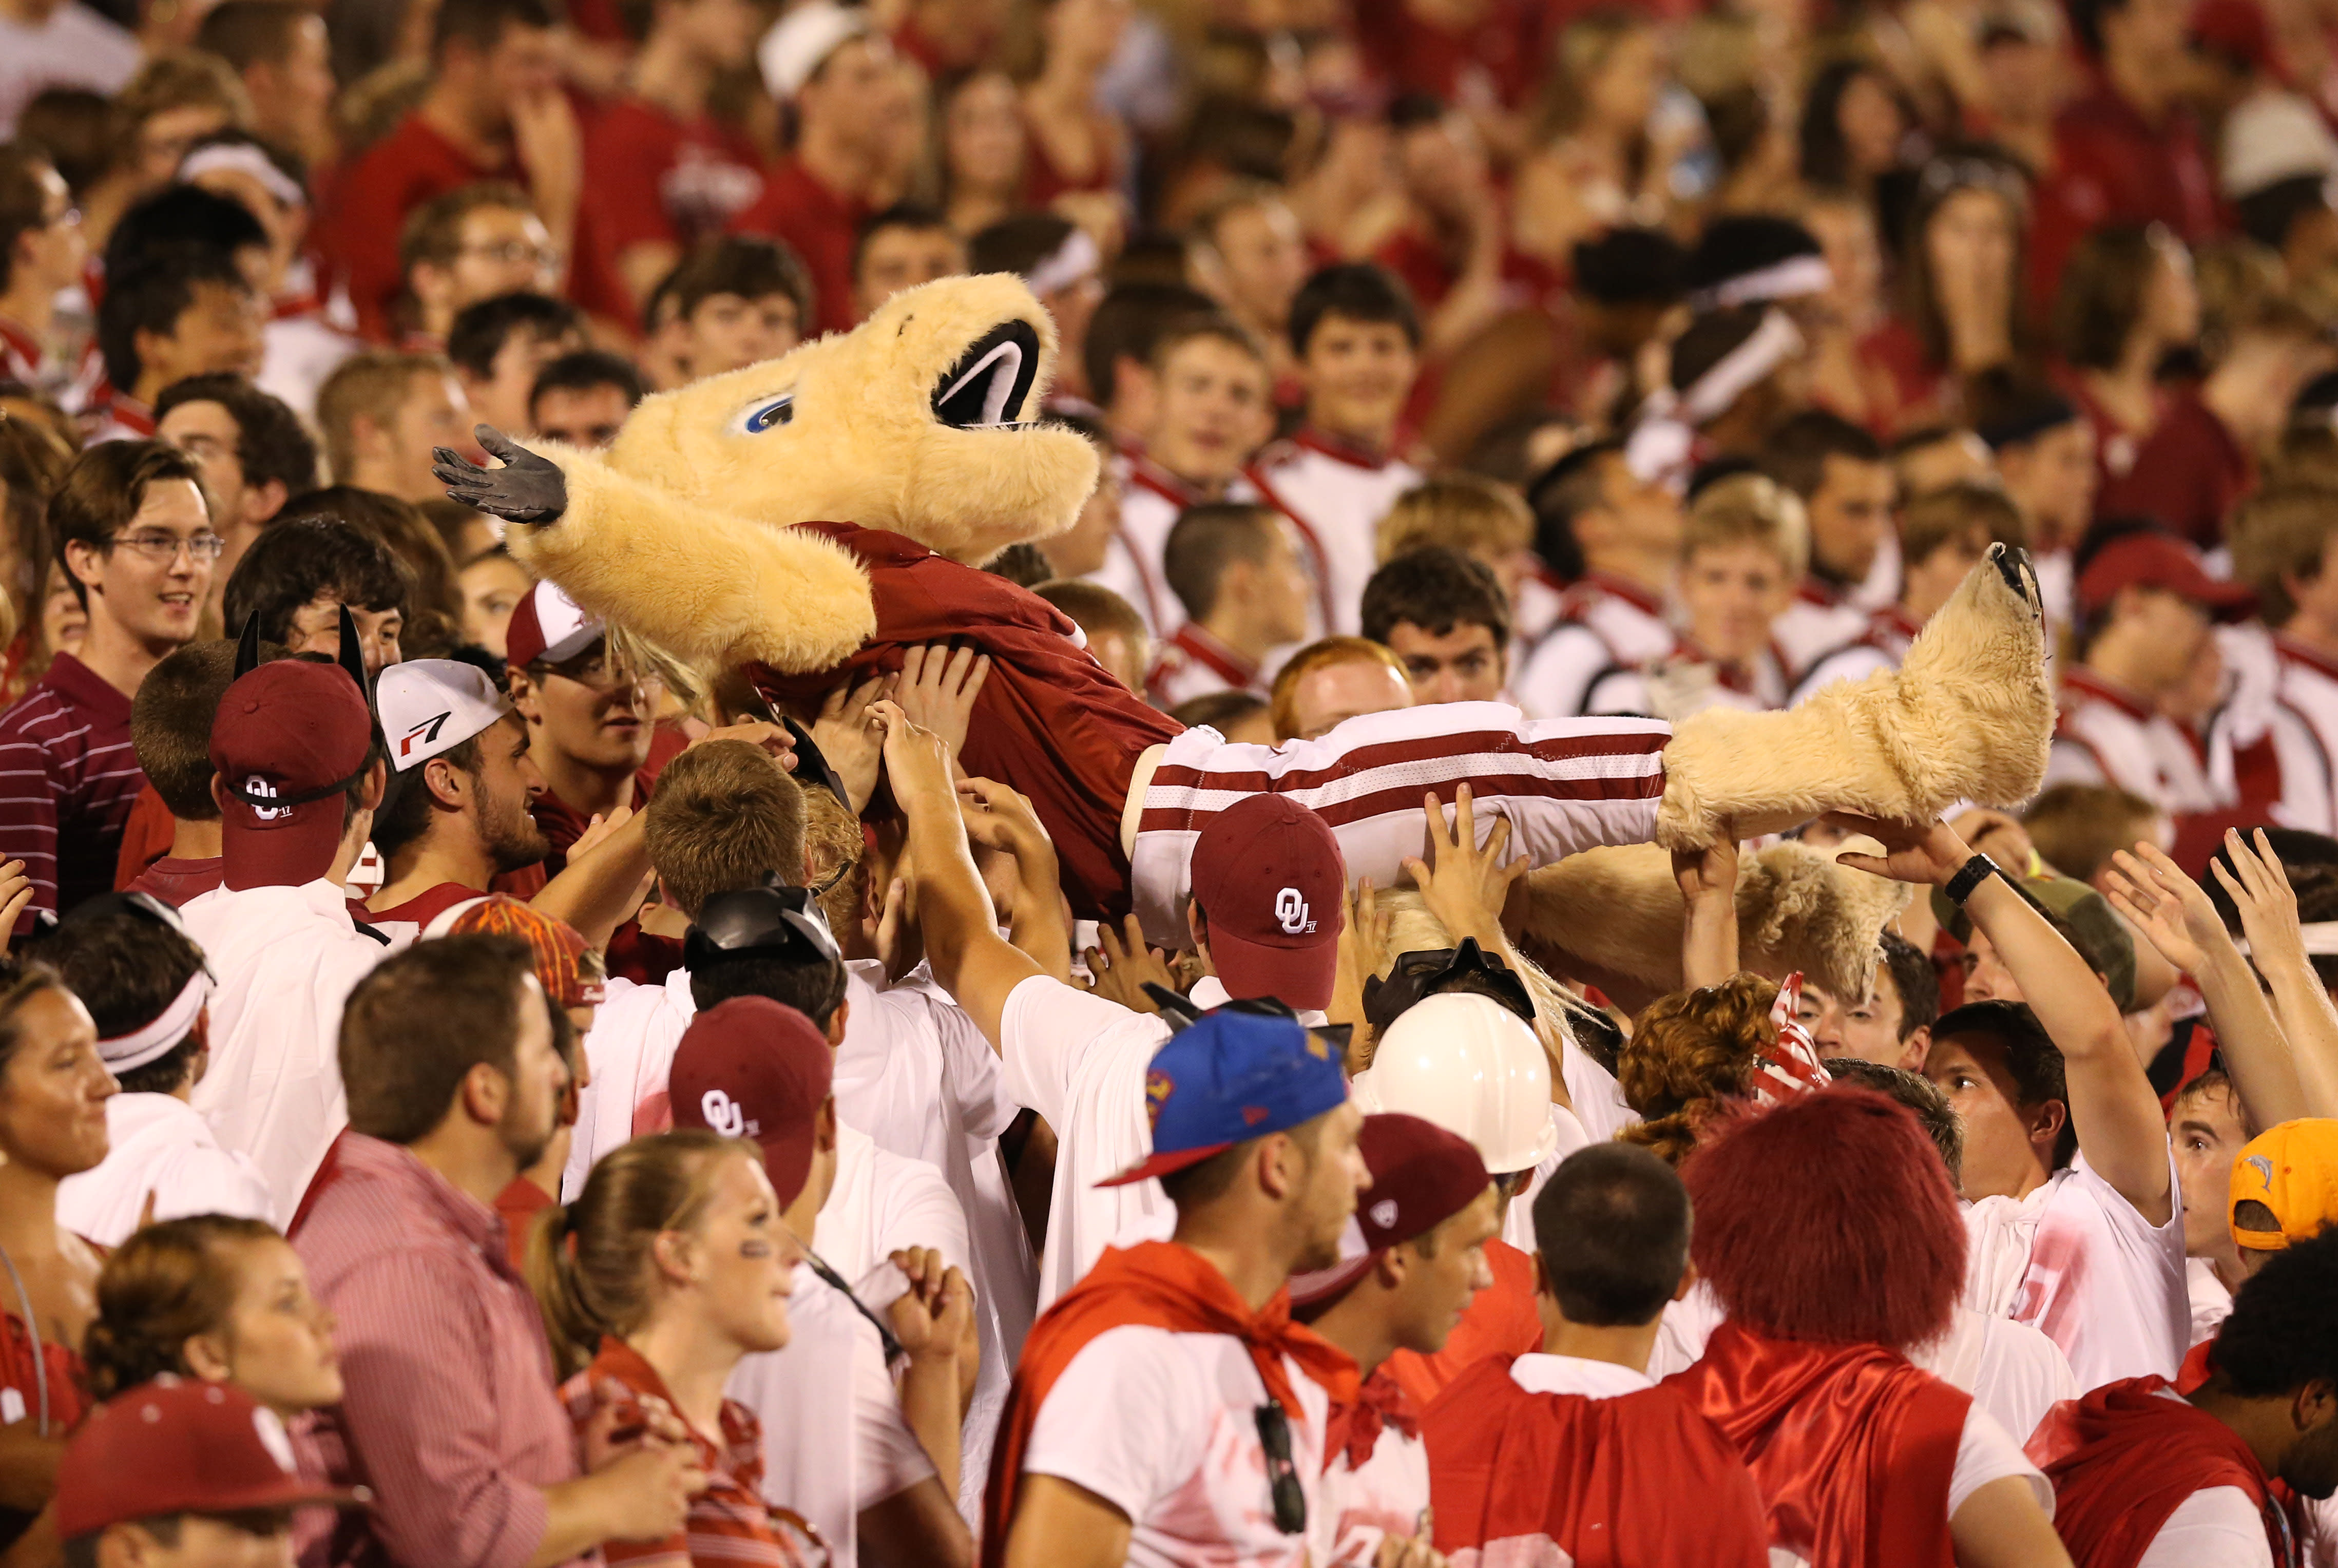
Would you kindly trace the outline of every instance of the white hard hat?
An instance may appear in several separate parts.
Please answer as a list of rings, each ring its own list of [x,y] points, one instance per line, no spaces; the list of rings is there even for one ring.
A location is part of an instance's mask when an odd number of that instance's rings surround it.
[[[1380,1035],[1371,1067],[1353,1079],[1352,1095],[1364,1112],[1401,1112],[1419,1116],[1472,1142],[1490,1173],[1499,1174],[1532,1169],[1557,1148],[1549,1061],[1535,1031],[1513,1011],[1489,996],[1470,993],[1447,993],[1428,997],[1401,1014]]]

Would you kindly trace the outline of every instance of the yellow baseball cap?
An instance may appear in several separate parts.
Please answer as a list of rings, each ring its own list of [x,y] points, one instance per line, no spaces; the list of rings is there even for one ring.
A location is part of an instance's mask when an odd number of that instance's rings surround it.
[[[2232,1234],[2238,1247],[2272,1251],[2316,1236],[2328,1225],[2338,1221],[2338,1119],[2296,1119],[2269,1130],[2249,1142],[2236,1159],[2230,1180],[2228,1218]],[[2239,1215],[2243,1204],[2262,1204],[2278,1221],[2278,1230],[2244,1227]]]

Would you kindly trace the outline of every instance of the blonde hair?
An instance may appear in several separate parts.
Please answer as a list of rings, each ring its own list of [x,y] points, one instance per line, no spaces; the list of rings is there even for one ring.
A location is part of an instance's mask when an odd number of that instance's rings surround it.
[[[1477,554],[1497,557],[1530,547],[1535,529],[1534,514],[1515,487],[1478,475],[1459,471],[1436,474],[1402,494],[1375,527],[1375,558],[1380,564],[1424,545],[1443,545]]]
[[[801,790],[804,806],[804,844],[811,886],[830,883],[818,899],[824,916],[840,943],[849,941],[868,907],[869,875],[866,856],[867,846],[860,822],[827,788],[808,785]]]
[[[318,391],[315,413],[334,484],[349,485],[356,464],[355,422],[361,416],[383,426],[392,420],[408,395],[416,377],[426,372],[448,374],[447,363],[435,356],[378,349],[358,352],[338,366]]]
[[[2330,538],[2338,528],[2338,487],[2292,480],[2265,485],[2243,502],[2234,514],[2229,534],[2234,577],[2256,591],[2264,622],[2277,628],[2295,614],[2298,607],[2286,583],[2289,578],[2312,578],[2324,569]]]
[[[224,60],[197,50],[176,50],[154,54],[146,61],[112,100],[111,106],[123,157],[134,154],[136,134],[148,120],[161,113],[182,108],[217,109],[234,128],[250,129],[253,110],[243,83]]]
[[[1685,563],[1700,549],[1747,543],[1760,545],[1777,556],[1791,581],[1800,581],[1806,569],[1809,553],[1807,514],[1800,498],[1765,475],[1745,472],[1719,480],[1702,492],[1689,508],[1681,544],[1681,560]]]
[[[653,1249],[660,1233],[693,1230],[702,1219],[724,1157],[761,1160],[757,1145],[702,1129],[686,1129],[634,1138],[597,1161],[575,1202],[550,1206],[538,1216],[529,1234],[525,1273],[544,1318],[562,1377],[572,1376],[590,1362],[603,1337],[624,1337],[643,1326],[654,1307]]]
[[[1296,695],[1298,686],[1309,673],[1344,663],[1365,662],[1380,664],[1394,671],[1408,686],[1410,679],[1400,660],[1384,645],[1359,637],[1335,635],[1321,639],[1294,653],[1277,674],[1271,691],[1270,713],[1277,744],[1298,737]]]

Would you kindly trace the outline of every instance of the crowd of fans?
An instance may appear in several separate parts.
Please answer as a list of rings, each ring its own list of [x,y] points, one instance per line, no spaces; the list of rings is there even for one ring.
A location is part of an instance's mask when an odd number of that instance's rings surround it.
[[[1894,5],[1458,0],[0,0],[0,1567],[663,1564],[1735,1564],[2338,1568],[2338,15],[2308,0],[1900,0]],[[1858,990],[1741,963],[1741,845],[1677,855],[1679,990],[1637,994],[1526,936],[1520,874],[1465,791],[1431,800],[1405,886],[1359,885],[1324,818],[1277,792],[1233,799],[1198,834],[1178,949],[1074,918],[1065,888],[1098,893],[1017,791],[958,766],[990,662],[941,642],[787,711],[735,679],[682,680],[505,552],[502,524],[448,498],[434,455],[545,441],[605,447],[643,398],[854,327],[900,289],[968,271],[1018,274],[1052,315],[1062,349],[1049,410],[1106,459],[1076,524],[987,567],[1069,618],[1101,670],[1181,724],[1276,747],[1396,708],[1503,702],[1537,720],[1774,709],[1894,667],[1994,544],[2026,549],[2043,601],[2060,714],[2038,797],[1929,824],[1820,818],[1787,836],[1911,889]]]

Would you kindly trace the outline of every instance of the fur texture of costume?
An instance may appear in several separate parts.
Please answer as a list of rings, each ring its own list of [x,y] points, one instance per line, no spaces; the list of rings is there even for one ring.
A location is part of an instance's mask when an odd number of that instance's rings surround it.
[[[1704,848],[1727,830],[1745,838],[1778,832],[1828,810],[1848,810],[1891,820],[1929,821],[1960,800],[2009,808],[2029,799],[2043,782],[2055,719],[2055,703],[2046,668],[2042,599],[2026,554],[1999,543],[1926,625],[1900,668],[1826,687],[1783,713],[1713,708],[1682,721],[1665,750],[1666,784],[1656,840],[1669,848]]]
[[[1072,430],[1015,422],[1036,413],[1053,374],[1057,342],[1052,318],[1017,278],[994,275],[948,279],[899,293],[854,331],[804,344],[786,356],[645,398],[604,454],[544,445],[567,483],[568,506],[555,526],[511,528],[507,545],[523,565],[559,583],[581,607],[702,670],[755,662],[791,674],[829,669],[859,647],[876,628],[865,573],[843,550],[788,525],[829,520],[899,533],[945,556],[977,565],[1012,544],[1050,537],[1073,524],[1099,473],[1095,447]]]
[[[1946,1167],[1910,1112],[1871,1091],[1838,1085],[1766,1109],[1747,1108],[1713,1128],[1681,1171],[1696,1214],[1692,1259],[1734,1322],[1773,1338],[1881,1345],[1903,1351],[1946,1330],[1963,1280],[1967,1237]]]
[[[1589,849],[1528,873],[1528,912],[1519,945],[1546,967],[1568,975],[1605,976],[1597,982],[1618,1004],[1634,1013],[1655,996],[1679,987],[1684,901],[1672,875],[1669,852],[1655,845]],[[1799,971],[1838,996],[1864,997],[1871,983],[1881,930],[1908,904],[1908,887],[1837,863],[1831,856],[1788,841],[1744,860],[1736,890],[1742,965],[1774,979]],[[1854,839],[1836,850],[1882,848],[1869,839]]]

